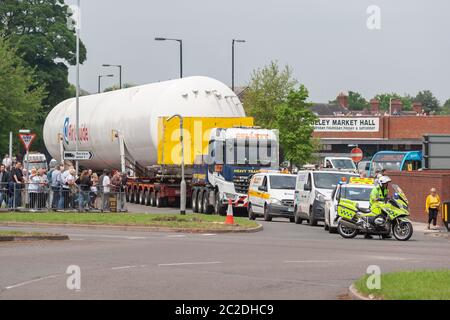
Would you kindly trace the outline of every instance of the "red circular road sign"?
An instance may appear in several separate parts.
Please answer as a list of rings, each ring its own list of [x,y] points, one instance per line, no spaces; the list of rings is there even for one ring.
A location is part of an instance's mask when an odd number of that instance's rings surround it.
[[[351,150],[351,157],[354,162],[360,162],[363,158],[363,152],[360,148],[356,147]]]

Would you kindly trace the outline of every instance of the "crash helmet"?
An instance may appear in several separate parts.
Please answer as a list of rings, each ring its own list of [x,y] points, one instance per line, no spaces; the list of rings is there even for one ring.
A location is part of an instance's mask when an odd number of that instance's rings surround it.
[[[387,185],[390,181],[391,183],[391,179],[387,176],[383,176],[379,178],[378,181],[379,186]]]

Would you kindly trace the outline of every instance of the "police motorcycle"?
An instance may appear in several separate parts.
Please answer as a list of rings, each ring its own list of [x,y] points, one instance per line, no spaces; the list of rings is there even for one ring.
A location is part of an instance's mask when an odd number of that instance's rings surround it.
[[[408,217],[409,213],[408,201],[404,193],[399,186],[394,184],[392,187],[395,192],[393,198],[387,198],[382,201],[378,201],[373,204],[370,209],[364,209],[359,207],[357,202],[347,199],[341,199],[338,204],[337,216],[338,224],[338,233],[344,238],[353,238],[360,234],[377,235],[384,239],[391,234],[391,230],[396,239],[400,241],[406,241],[410,239],[413,233],[413,227]]]

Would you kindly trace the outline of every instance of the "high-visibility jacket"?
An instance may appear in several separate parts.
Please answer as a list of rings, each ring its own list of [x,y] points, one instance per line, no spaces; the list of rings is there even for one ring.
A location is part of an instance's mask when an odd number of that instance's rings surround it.
[[[372,206],[377,200],[378,199],[386,199],[388,196],[388,189],[386,188],[384,189],[380,186],[376,186],[378,187],[373,188],[370,195],[370,205]]]

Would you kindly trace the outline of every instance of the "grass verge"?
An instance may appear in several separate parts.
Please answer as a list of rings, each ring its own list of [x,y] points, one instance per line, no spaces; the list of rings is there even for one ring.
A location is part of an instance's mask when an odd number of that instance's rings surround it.
[[[219,230],[229,230],[248,229],[258,227],[258,224],[254,221],[239,217],[235,218],[235,225],[224,225],[225,217],[214,215],[190,214],[185,215],[171,214],[147,214],[125,213],[55,213],[51,212],[43,213],[0,213],[0,223],[12,223],[16,222],[25,223],[40,223],[73,224],[103,225],[122,226],[137,226],[152,227],[175,228]]]
[[[365,275],[354,283],[355,288],[361,293],[366,296],[372,295],[376,298],[381,298],[387,300],[450,300],[450,268],[443,270],[431,270],[409,271],[381,274],[381,290],[371,290],[367,288],[366,283],[369,275]]]

